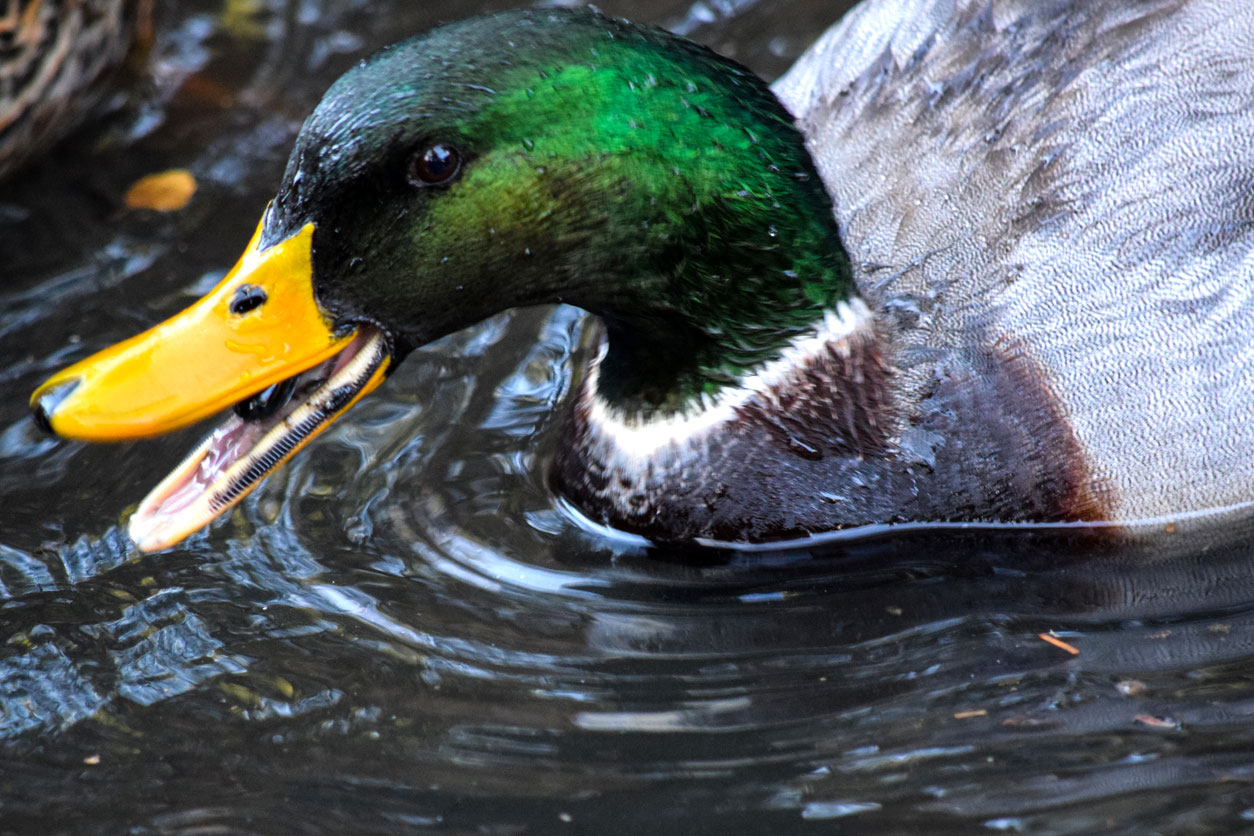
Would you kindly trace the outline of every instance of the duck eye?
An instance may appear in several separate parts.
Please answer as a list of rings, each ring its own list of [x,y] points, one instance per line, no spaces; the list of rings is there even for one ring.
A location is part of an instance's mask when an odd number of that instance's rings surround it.
[[[264,289],[252,284],[245,284],[237,288],[228,308],[233,315],[242,315],[257,308],[266,301],[267,295]]]
[[[408,171],[409,182],[416,186],[441,185],[449,182],[457,175],[461,166],[461,153],[453,146],[446,143],[436,143],[421,150],[412,157]]]

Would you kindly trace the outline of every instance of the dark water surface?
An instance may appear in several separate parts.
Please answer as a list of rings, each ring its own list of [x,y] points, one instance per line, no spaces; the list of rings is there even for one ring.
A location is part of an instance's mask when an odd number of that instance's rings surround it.
[[[579,528],[544,492],[542,474],[559,404],[581,355],[581,316],[566,308],[505,315],[412,355],[392,380],[211,531],[156,557],[130,553],[119,517],[173,466],[198,432],[133,445],[89,446],[41,438],[26,416],[26,396],[51,371],[171,314],[211,286],[236,259],[276,182],[297,124],[328,83],[356,57],[402,35],[503,3],[238,0],[165,4],[150,65],[109,119],[0,191],[0,608],[0,833],[148,834],[953,833],[1228,833],[1254,827],[1254,538],[1250,522],[1177,528],[1137,541],[1068,530],[896,531],[831,545],[830,549],[745,555],[659,552]],[[842,10],[826,2],[603,2],[606,11],[678,27],[774,77]],[[137,176],[170,166],[190,167],[201,187],[188,209],[167,215],[120,211],[121,195]],[[1038,637],[1051,631],[1080,651],[1076,656]]]

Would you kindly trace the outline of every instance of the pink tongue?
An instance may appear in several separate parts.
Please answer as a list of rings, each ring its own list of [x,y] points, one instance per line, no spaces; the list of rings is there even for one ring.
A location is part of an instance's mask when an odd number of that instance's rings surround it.
[[[204,440],[191,455],[200,457],[196,469],[167,490],[163,497],[149,497],[142,505],[145,516],[152,518],[175,515],[191,506],[233,464],[253,449],[264,435],[279,424],[300,402],[302,394],[308,392],[345,362],[344,356],[356,354],[351,344],[348,349],[302,374],[294,393],[280,409],[262,419],[245,420],[233,413]]]
[[[290,398],[272,412],[263,403],[255,404],[265,416],[245,420],[234,413],[204,439],[184,461],[142,501],[128,524],[128,533],[141,551],[149,552],[169,547],[205,525],[244,496],[274,467],[328,425],[329,421],[361,393],[361,387],[374,378],[387,357],[377,329],[366,327],[340,353],[298,376]],[[338,376],[367,345],[373,350],[362,367],[337,384]]]
[[[232,414],[223,424],[214,430],[193,455],[200,455],[200,460],[195,470],[188,475],[184,481],[174,486],[150,513],[154,515],[176,514],[190,506],[235,461],[245,452],[251,449],[273,424],[266,422],[246,422]]]

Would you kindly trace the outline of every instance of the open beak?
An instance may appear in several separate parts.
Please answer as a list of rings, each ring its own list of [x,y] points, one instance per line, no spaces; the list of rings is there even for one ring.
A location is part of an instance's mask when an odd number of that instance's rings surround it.
[[[361,325],[346,334],[336,330],[313,296],[311,254],[313,227],[310,223],[290,238],[263,250],[259,249],[260,227],[238,264],[208,295],[172,318],[139,335],[96,354],[54,375],[32,395],[31,406],[40,425],[65,438],[95,441],[125,440],[170,432],[233,406],[236,413],[208,436],[184,462],[146,497],[129,523],[129,534],[142,552],[171,547],[237,503],[263,479],[383,380],[391,359],[388,337],[376,326]]]

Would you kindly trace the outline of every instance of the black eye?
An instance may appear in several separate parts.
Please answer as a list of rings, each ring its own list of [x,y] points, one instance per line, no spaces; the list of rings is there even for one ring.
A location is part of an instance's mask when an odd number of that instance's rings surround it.
[[[229,306],[230,312],[235,315],[242,315],[258,307],[266,301],[268,295],[262,288],[249,284],[245,284],[237,288]]]
[[[408,179],[411,184],[417,186],[439,185],[447,183],[457,175],[461,166],[461,153],[453,146],[446,143],[437,143],[421,150],[412,157],[408,169]]]

